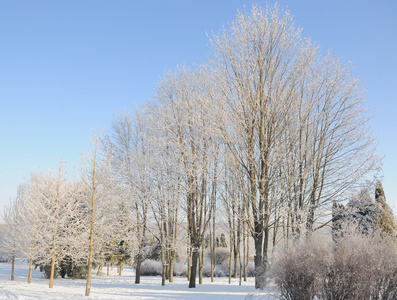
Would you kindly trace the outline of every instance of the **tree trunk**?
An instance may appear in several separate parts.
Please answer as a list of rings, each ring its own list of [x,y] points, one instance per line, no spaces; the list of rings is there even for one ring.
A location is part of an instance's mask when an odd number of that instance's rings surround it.
[[[90,294],[91,276],[92,270],[93,250],[94,227],[94,206],[92,203],[91,216],[90,236],[89,252],[88,263],[88,272],[86,286],[85,296],[89,296]]]
[[[203,274],[204,258],[204,250],[202,246],[199,253],[199,284],[202,284],[203,282],[203,276],[202,272]]]
[[[172,283],[173,281],[174,266],[175,260],[175,250],[171,250],[170,253],[171,258],[170,256],[169,269],[169,282]]]
[[[101,263],[98,267],[97,273],[96,276],[100,276],[102,268],[102,264]]]
[[[110,272],[110,266],[111,265],[107,264],[107,276],[109,276]]]
[[[214,277],[215,261],[215,243],[214,239],[212,239],[211,248],[211,282],[214,282]],[[214,232],[213,235],[214,237]]]
[[[33,259],[31,258],[29,262],[29,272],[27,284],[28,282],[28,284],[31,283],[32,276],[33,266]]]
[[[233,278],[237,278],[238,274],[238,248],[237,243],[239,242],[235,242],[234,247],[233,253],[234,269]]]
[[[230,248],[229,259],[229,276],[228,283],[231,284],[232,270],[232,265],[233,249],[233,244],[232,246],[233,240],[232,233],[230,233],[230,243],[229,250]]]
[[[236,205],[232,204],[233,212],[232,218],[233,234],[233,253],[234,269],[233,278],[237,278],[238,270],[238,260],[237,262],[238,256],[238,249],[236,249],[240,246],[238,244],[239,242],[239,238],[237,238],[237,236],[239,233],[239,229],[238,227],[236,231],[236,217],[235,206]],[[238,214],[240,215],[240,207],[239,210]]]
[[[196,248],[192,251],[191,264],[190,271],[189,288],[195,288],[196,286],[197,265],[198,261],[198,257],[199,253]]]
[[[191,266],[192,260],[191,249],[189,245],[187,249],[188,261],[188,266],[187,279],[190,283],[191,273]]]
[[[244,270],[245,268],[244,273],[244,281],[248,281],[247,280],[249,261],[249,236],[247,233],[246,242],[246,261],[244,263],[245,265]]]
[[[14,268],[15,262],[15,255],[13,255],[12,258],[11,274],[11,280],[14,281],[14,272],[15,266]]]
[[[216,237],[216,228],[215,230],[216,224],[216,215],[215,217],[216,209],[216,181],[217,177],[216,176],[217,165],[215,163],[214,172],[214,176],[212,192],[212,233],[211,254],[211,282],[214,282],[214,277],[215,261],[215,257]]]
[[[262,253],[263,248],[262,250],[263,245],[262,240],[262,233],[258,233],[260,234],[256,234],[254,241],[255,241],[255,256],[254,260],[255,266],[255,288],[258,289],[263,289],[264,285],[262,281],[262,276],[261,276],[264,270],[263,258]]]
[[[49,284],[49,288],[53,288],[54,280],[55,263],[55,253],[52,253],[51,264],[50,279]]]
[[[161,249],[161,254],[162,272],[162,286],[165,286],[166,277],[167,269],[167,260],[166,255],[167,257],[167,252],[163,234],[164,234],[164,232],[161,232],[160,235],[161,235],[160,239]],[[165,233],[166,234],[166,231]]]
[[[138,254],[137,260],[136,271],[135,284],[140,284],[140,277],[141,269],[142,259],[142,255],[140,254]]]
[[[241,256],[241,252],[239,248],[238,258],[239,262],[239,285],[243,284],[242,283],[242,265]]]
[[[246,247],[246,240],[244,234],[243,237],[243,269],[244,281],[246,281],[246,273],[247,267],[246,262],[247,258]]]
[[[167,265],[163,263],[162,268],[162,284],[160,285],[165,286],[166,278],[167,269]]]

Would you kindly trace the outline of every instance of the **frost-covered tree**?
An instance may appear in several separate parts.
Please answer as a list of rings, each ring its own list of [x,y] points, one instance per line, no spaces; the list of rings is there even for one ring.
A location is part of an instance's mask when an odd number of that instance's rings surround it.
[[[4,226],[1,233],[0,238],[0,256],[2,259],[11,260],[11,280],[14,280],[15,259],[16,259],[18,254],[20,254],[20,240],[18,235],[19,219],[17,205],[18,197],[15,202],[11,202],[8,206],[5,206],[4,211],[2,215],[4,222]]]
[[[377,226],[379,230],[383,233],[391,235],[396,237],[397,231],[397,224],[394,217],[393,212],[389,206],[386,202],[385,194],[383,188],[381,181],[379,180],[376,185],[375,192],[375,199],[377,207],[379,211],[379,215],[377,217]]]
[[[35,265],[48,266],[49,288],[53,287],[56,268],[59,261],[65,254],[65,247],[68,243],[69,233],[67,227],[68,220],[66,212],[66,208],[69,200],[70,186],[66,177],[65,164],[62,160],[56,172],[50,171],[48,175],[41,172],[32,175],[30,183],[29,195],[25,195],[23,206],[24,215],[29,221],[24,224],[31,236],[28,240],[32,245],[33,250],[39,252],[34,256]]]
[[[159,84],[156,96],[158,107],[157,112],[161,114],[157,128],[163,130],[167,143],[168,151],[173,155],[175,164],[173,169],[181,172],[176,177],[180,183],[178,188],[182,193],[184,200],[184,208],[186,213],[189,241],[192,253],[191,259],[189,288],[195,287],[199,253],[203,246],[205,233],[210,220],[211,202],[215,200],[208,196],[214,181],[213,173],[212,173],[216,148],[216,143],[211,134],[212,125],[208,117],[211,112],[211,107],[208,102],[208,78],[206,70],[202,69],[192,72],[184,68],[180,68],[176,72],[168,74]]]
[[[131,212],[135,215],[134,220],[135,224],[133,234],[136,238],[137,242],[137,249],[135,267],[136,274],[135,279],[136,284],[140,284],[140,273],[141,265],[145,257],[145,246],[147,242],[147,229],[150,183],[150,179],[148,175],[148,162],[149,146],[148,141],[145,137],[147,130],[144,113],[137,109],[135,114],[125,112],[114,119],[110,130],[104,139],[104,148],[108,151],[112,158],[112,168],[114,172],[118,173],[122,181],[123,185],[128,192],[129,197],[126,201],[126,205],[131,208]]]
[[[365,189],[352,196],[348,203],[346,205],[346,211],[344,219],[346,224],[352,224],[356,229],[358,233],[368,234],[376,230],[377,226],[376,222],[379,215],[379,211],[369,192]]]
[[[288,11],[283,12],[276,6],[263,9],[254,6],[250,14],[240,13],[235,22],[211,39],[214,53],[211,63],[211,72],[217,93],[212,104],[216,117],[214,121],[217,126],[216,136],[220,138],[233,158],[237,170],[242,173],[239,185],[245,201],[247,221],[255,246],[256,287],[261,288],[264,281],[259,278],[260,274],[264,274],[267,267],[270,231],[280,221],[280,210],[285,209],[291,213],[287,219],[287,230],[294,224],[304,225],[309,232],[313,230],[319,208],[326,208],[336,199],[341,200],[344,191],[378,167],[378,159],[373,155],[374,145],[368,129],[368,116],[363,106],[365,98],[357,81],[351,75],[350,66],[344,66],[332,55],[321,56],[316,46],[300,37],[300,30],[296,28]]]
[[[119,207],[117,202],[121,200],[123,190],[118,182],[118,178],[117,174],[112,174],[111,161],[111,157],[105,153],[100,153],[100,138],[98,133],[95,133],[91,139],[91,145],[89,154],[83,154],[81,168],[81,175],[79,185],[76,195],[86,211],[86,217],[82,221],[83,228],[78,229],[77,233],[82,240],[88,239],[86,245],[88,249],[88,261],[87,265],[88,271],[85,295],[89,297],[91,284],[91,277],[93,262],[97,253],[106,242],[107,237],[117,222],[119,217],[118,210]]]
[[[300,72],[298,62],[299,50],[299,31],[295,30],[288,13],[280,15],[277,9],[263,11],[255,6],[250,14],[239,14],[236,21],[231,24],[230,28],[213,37],[212,42],[214,50],[213,71],[215,83],[219,91],[219,99],[216,103],[218,115],[215,117],[219,125],[219,134],[243,174],[240,178],[243,182],[237,185],[245,188],[244,193],[246,207],[245,211],[249,220],[248,224],[255,243],[255,251],[256,287],[261,289],[263,280],[259,280],[259,276],[264,273],[267,265],[268,245],[272,213],[277,197],[276,192],[280,182],[280,165],[286,156],[281,145],[288,126],[289,111],[294,108],[295,89]]]

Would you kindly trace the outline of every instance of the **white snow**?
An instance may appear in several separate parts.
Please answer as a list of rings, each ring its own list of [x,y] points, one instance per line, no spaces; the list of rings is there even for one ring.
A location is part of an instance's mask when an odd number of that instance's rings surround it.
[[[232,283],[228,285],[228,278],[224,277],[220,278],[215,278],[213,283],[210,282],[210,278],[204,278],[202,286],[198,284],[198,277],[195,289],[189,289],[186,277],[174,277],[174,282],[161,286],[161,277],[157,276],[143,276],[139,285],[134,284],[134,270],[127,267],[124,268],[122,276],[117,276],[116,272],[116,268],[110,272],[110,277],[106,276],[106,269],[103,271],[102,276],[97,277],[95,271],[92,278],[91,293],[89,297],[84,297],[85,287],[85,280],[76,280],[57,278],[52,289],[48,288],[49,279],[44,279],[42,274],[38,269],[33,271],[32,284],[27,284],[28,264],[21,262],[17,262],[15,266],[15,281],[10,281],[11,268],[11,264],[7,263],[0,263],[0,299],[85,299],[133,299],[144,300],[153,299],[160,300],[183,299],[193,300],[197,299],[204,300],[215,300],[226,299],[230,300],[245,299],[261,299],[265,300],[274,299],[279,295],[275,286],[270,286],[266,289],[262,291],[255,290],[254,285],[254,278],[248,278],[247,282],[243,281],[241,286],[238,285],[238,279],[232,279]]]

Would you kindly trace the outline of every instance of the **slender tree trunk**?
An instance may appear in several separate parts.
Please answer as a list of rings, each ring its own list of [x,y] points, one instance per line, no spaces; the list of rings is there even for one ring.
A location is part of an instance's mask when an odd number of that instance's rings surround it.
[[[233,250],[233,237],[231,231],[230,234],[230,243],[229,250],[230,248],[229,259],[229,278],[228,283],[231,284],[232,270],[232,266]]]
[[[247,258],[246,247],[246,240],[244,234],[243,237],[243,269],[244,281],[246,281],[246,273],[247,267],[246,262]],[[244,224],[243,227],[244,229]],[[244,233],[245,235],[245,230]]]
[[[167,269],[167,265],[165,264],[163,264],[162,269],[162,284],[160,285],[165,286],[166,278]]]
[[[214,278],[215,262],[215,234],[213,231],[212,235],[211,240],[212,238],[211,247],[211,282],[214,282]]]
[[[234,231],[233,236],[233,259],[234,263],[233,268],[234,266],[233,274],[233,278],[237,278],[238,270],[238,241],[236,241],[236,235]]]
[[[33,265],[33,261],[32,257],[29,261],[29,270],[28,279],[27,283],[30,284],[31,282],[32,277]]]
[[[166,256],[166,263],[165,278],[167,280],[169,280],[170,276],[169,278],[170,266],[170,250],[168,250],[165,252],[167,253]],[[169,245],[166,247],[169,249]]]
[[[230,208],[227,209],[228,215],[229,234],[229,278],[228,283],[231,284],[232,271],[232,267],[233,249],[234,244],[233,233],[233,229],[234,231],[232,220],[232,213],[230,212]],[[233,212],[233,207],[232,210]]]
[[[235,262],[236,266],[235,267],[235,277],[236,279],[238,275],[237,270],[238,270],[237,265],[239,266],[240,276],[240,283],[239,283],[241,286],[241,255],[240,251],[241,237],[241,214],[241,206],[239,205],[238,211],[237,230],[236,234],[237,236],[237,244],[236,242],[237,247],[235,257],[236,257]]]
[[[236,225],[236,222],[238,222],[238,220],[236,220],[236,212],[234,202],[232,205],[232,213],[233,241],[233,253],[234,267],[233,278],[237,278],[238,270],[238,249],[237,249],[239,246],[239,237],[237,237],[239,233],[239,229],[238,224]],[[238,215],[240,215],[240,207],[238,207]]]
[[[97,273],[96,276],[100,276],[102,268],[102,264],[101,263],[98,267]]]
[[[202,284],[203,282],[203,275],[204,259],[204,240],[203,238],[203,243],[199,253],[199,284]]]
[[[211,210],[212,216],[212,233],[211,254],[211,282],[214,282],[215,256],[217,254],[215,253],[216,239],[216,215],[215,217],[216,211],[216,192],[217,172],[217,164],[215,159],[214,172],[214,174],[212,190],[212,208],[212,212]]]
[[[51,259],[51,268],[50,275],[49,288],[53,288],[54,280],[55,264],[55,254],[53,249],[51,256],[52,256]]]
[[[146,218],[145,213],[146,215],[146,209],[144,205],[142,205],[143,214],[143,224],[141,224],[138,206],[136,203],[137,219],[137,232],[139,244],[138,249],[137,262],[135,278],[135,284],[140,284],[140,278],[141,266],[143,259],[143,253],[142,255],[143,249],[143,244],[145,239],[146,233]],[[143,226],[142,231],[141,230],[141,226]]]
[[[240,248],[238,252],[239,268],[239,285],[243,284],[242,283],[242,264],[241,257],[241,253]]]
[[[14,277],[15,261],[15,255],[14,253],[12,257],[11,272],[11,280],[14,281]]]
[[[91,278],[92,268],[93,252],[93,248],[94,228],[94,203],[92,204],[91,213],[91,217],[90,236],[89,250],[88,265],[88,271],[86,287],[85,296],[89,296],[90,294]],[[92,199],[96,199],[94,197],[94,195]]]
[[[34,243],[32,241],[31,248],[31,257],[29,261],[29,269],[28,280],[27,282],[28,284],[31,283],[32,276],[33,266],[33,260],[32,256],[33,256]]]
[[[161,285],[164,286],[165,286],[166,277],[167,269],[166,252],[166,247],[164,239],[164,232],[161,232],[160,242],[161,246],[161,254],[162,272],[162,281]]]
[[[249,262],[249,234],[247,234],[246,239],[246,258],[244,270],[245,271],[244,274],[244,281],[247,281],[248,270]]]
[[[174,266],[175,260],[175,250],[171,250],[170,254],[169,271],[169,282],[172,283],[173,281]]]
[[[110,272],[110,266],[111,265],[107,264],[107,276],[109,276]]]
[[[141,253],[138,253],[137,258],[136,273],[135,280],[135,284],[140,284],[140,275],[141,271],[142,257]],[[140,251],[139,249],[138,251]]]
[[[188,266],[187,279],[190,283],[191,271],[192,255],[191,247],[188,245],[187,249],[188,261]]]

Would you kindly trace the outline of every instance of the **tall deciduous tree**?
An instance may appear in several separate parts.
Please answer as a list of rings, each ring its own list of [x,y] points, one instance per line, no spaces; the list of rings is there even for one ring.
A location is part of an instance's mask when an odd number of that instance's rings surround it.
[[[65,166],[65,162],[61,161],[56,172],[51,172],[47,175],[41,172],[32,175],[30,180],[28,194],[25,192],[20,208],[23,213],[25,225],[29,225],[28,229],[31,235],[28,241],[33,244],[28,246],[39,252],[35,256],[35,262],[39,265],[46,266],[50,265],[49,280],[49,287],[52,288],[54,283],[55,269],[59,261],[65,254],[66,246],[70,240],[68,241],[68,233],[67,225],[68,221],[66,212],[66,208],[68,204],[70,189],[70,185],[66,177]]]
[[[199,256],[199,251],[203,244],[206,230],[210,219],[211,199],[208,195],[214,180],[211,170],[213,170],[215,142],[211,137],[210,132],[211,125],[208,120],[209,111],[206,79],[208,78],[204,70],[192,72],[180,67],[175,73],[168,74],[160,83],[156,95],[158,104],[159,122],[158,128],[163,129],[170,152],[175,156],[174,162],[180,164],[174,168],[181,171],[179,178],[181,190],[184,192],[186,213],[187,217],[189,242],[192,252],[190,271],[189,287],[194,289],[196,281],[197,267]]]
[[[81,176],[80,189],[77,194],[81,202],[85,207],[87,211],[87,218],[86,222],[88,226],[84,227],[88,229],[88,272],[85,295],[90,296],[91,276],[95,250],[100,249],[100,245],[104,245],[104,239],[111,232],[111,228],[115,226],[119,218],[117,201],[121,201],[122,189],[118,183],[118,178],[117,174],[112,174],[111,161],[111,157],[105,153],[100,153],[100,138],[98,133],[96,132],[91,139],[91,146],[90,151],[87,155],[83,154],[81,169]]]
[[[148,209],[150,197],[150,187],[151,181],[148,173],[149,169],[149,163],[150,145],[146,137],[147,129],[145,118],[142,111],[136,109],[135,114],[125,112],[124,114],[120,115],[113,121],[111,129],[104,139],[106,149],[112,157],[112,169],[119,174],[125,187],[129,192],[130,198],[126,200],[129,204],[135,216],[135,228],[134,233],[138,242],[136,260],[136,270],[135,283],[140,284],[140,270],[142,262],[144,259],[145,244],[147,243],[147,227]]]
[[[309,232],[313,230],[319,208],[328,206],[336,199],[340,200],[344,191],[355,184],[378,167],[378,160],[374,155],[374,144],[369,132],[368,122],[369,118],[363,106],[365,99],[357,80],[353,79],[349,67],[344,67],[337,59],[330,55],[322,57],[315,46],[300,37],[300,30],[295,28],[289,12],[281,12],[277,6],[260,9],[254,5],[251,14],[240,13],[230,27],[211,39],[214,52],[212,66],[213,83],[217,91],[213,105],[216,115],[217,135],[221,138],[242,174],[240,187],[244,187],[245,211],[250,231],[255,243],[256,288],[262,288],[264,280],[259,277],[264,274],[267,267],[270,230],[274,226],[279,227],[280,211],[284,206],[290,211],[289,224],[304,224]]]

